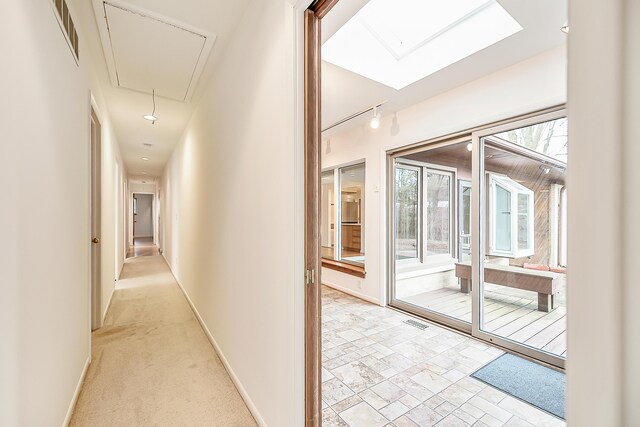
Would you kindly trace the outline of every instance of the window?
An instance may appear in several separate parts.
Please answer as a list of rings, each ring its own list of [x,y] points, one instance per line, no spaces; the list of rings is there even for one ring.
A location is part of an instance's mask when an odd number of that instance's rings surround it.
[[[329,170],[322,173],[321,184],[321,228],[320,232],[321,238],[322,258],[335,259],[334,255],[335,235],[335,221],[334,184],[334,170]]]
[[[453,171],[436,168],[441,166],[415,162],[407,163],[396,163],[395,190],[395,217],[396,221],[395,234],[395,251],[397,260],[410,259],[417,259],[422,262],[432,261],[443,255],[454,256],[454,246],[453,237],[454,229],[453,204],[455,175]]]
[[[426,189],[426,252],[427,256],[446,254],[451,254],[451,233],[452,229],[451,224],[452,174],[427,168],[425,185]]]
[[[364,247],[364,215],[365,163],[329,169],[322,172],[321,221],[321,234],[322,258],[329,259],[359,265],[364,265],[365,256]]]
[[[507,176],[489,173],[489,204],[490,208],[489,217],[489,255],[514,258],[534,255],[533,241],[534,223],[534,204],[533,191],[525,187]]]
[[[396,221],[395,234],[396,249],[395,249],[396,259],[410,259],[419,257],[419,220],[420,168],[406,165],[398,165],[396,169],[395,183],[396,187],[395,214]]]

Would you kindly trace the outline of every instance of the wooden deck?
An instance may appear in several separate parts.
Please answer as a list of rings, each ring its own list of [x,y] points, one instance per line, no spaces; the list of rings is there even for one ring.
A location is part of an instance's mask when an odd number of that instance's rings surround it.
[[[548,313],[537,311],[537,294],[530,292],[522,293],[506,292],[498,286],[487,284],[485,292],[484,309],[484,325],[483,330],[514,341],[561,356],[566,357],[566,307],[563,297],[557,308]],[[471,322],[471,294],[461,293],[459,287],[445,287],[440,289],[402,298],[400,300],[467,322]]]

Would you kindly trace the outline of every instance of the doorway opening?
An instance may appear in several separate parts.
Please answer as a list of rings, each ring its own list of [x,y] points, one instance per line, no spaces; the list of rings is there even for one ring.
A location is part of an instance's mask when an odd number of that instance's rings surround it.
[[[316,425],[318,406],[326,423],[354,425],[366,418],[368,425],[405,424],[470,424],[495,421],[481,409],[484,397],[470,374],[509,350],[563,368],[563,286],[566,219],[563,160],[546,151],[553,143],[542,143],[543,152],[527,144],[556,137],[548,122],[565,120],[563,106],[549,103],[549,99],[563,100],[563,84],[534,91],[532,82],[566,83],[566,34],[560,30],[567,18],[567,1],[545,3],[537,12],[520,4],[493,1],[438,7],[416,2],[412,9],[389,0],[317,1],[306,14],[305,68],[306,280],[306,395],[307,425]],[[501,333],[522,323],[528,333],[541,326],[538,337]],[[502,422],[521,420],[506,400]],[[550,239],[539,236],[547,225]],[[564,423],[550,415],[548,423]],[[415,13],[420,8],[430,8],[428,13]],[[360,164],[361,174],[349,169]],[[494,28],[492,35],[478,28]],[[522,136],[523,144],[509,138]],[[536,104],[541,111],[526,110]],[[498,270],[503,279],[492,276]]]
[[[135,192],[132,195],[132,245],[127,253],[129,257],[134,256],[157,254],[155,224],[154,218],[156,214],[155,203],[155,194],[151,193]]]

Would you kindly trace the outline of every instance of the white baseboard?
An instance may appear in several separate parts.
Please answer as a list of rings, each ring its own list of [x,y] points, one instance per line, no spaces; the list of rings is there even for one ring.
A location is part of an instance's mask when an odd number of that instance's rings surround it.
[[[120,280],[120,278],[124,269],[124,267],[126,263],[126,249],[125,251],[125,260],[123,260],[121,267],[117,276],[116,281]],[[114,286],[115,288],[115,285]]]
[[[204,322],[198,311],[181,283],[175,276],[175,275],[163,252],[162,256],[170,270],[176,282],[182,291],[193,312],[213,347],[223,364],[226,370],[241,396],[250,411],[256,422],[261,427],[267,427],[267,425],[237,376],[236,375],[207,326]]]
[[[109,310],[115,291],[115,284],[114,282],[114,287],[112,290],[111,294],[110,294],[108,302],[103,313],[102,312],[102,316],[101,327],[104,323],[104,321]]]
[[[322,284],[355,297],[374,304],[378,305],[382,305],[379,300],[360,293],[351,289],[329,282],[325,280],[322,280]]]
[[[90,362],[91,358],[89,356],[86,360],[79,380],[67,413],[67,414],[63,423],[63,427],[67,427],[70,422],[84,381]]]

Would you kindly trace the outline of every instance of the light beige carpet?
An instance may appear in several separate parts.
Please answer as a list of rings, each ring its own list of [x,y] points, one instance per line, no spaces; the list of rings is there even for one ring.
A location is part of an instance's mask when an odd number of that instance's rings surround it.
[[[256,426],[255,422],[198,322],[163,259],[157,255],[128,259],[117,287],[103,327],[93,333],[92,360],[71,421],[73,426]]]

